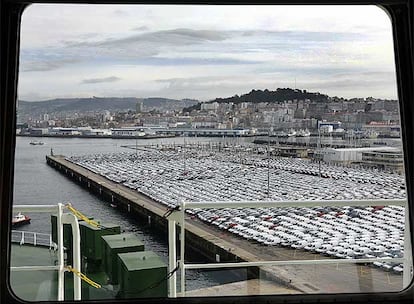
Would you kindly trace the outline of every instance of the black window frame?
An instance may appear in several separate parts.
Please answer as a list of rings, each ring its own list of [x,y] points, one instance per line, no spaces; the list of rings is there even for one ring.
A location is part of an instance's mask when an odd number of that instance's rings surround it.
[[[10,219],[12,214],[15,146],[16,142],[16,111],[19,47],[20,18],[24,8],[33,3],[104,4],[252,4],[317,4],[336,5],[341,4],[378,5],[384,9],[390,17],[393,27],[394,51],[398,88],[398,95],[401,119],[401,133],[403,144],[407,194],[409,209],[410,240],[413,245],[414,197],[414,156],[414,107],[413,56],[414,51],[413,40],[414,23],[413,4],[410,0],[289,0],[258,1],[232,0],[219,1],[215,0],[178,1],[138,0],[111,0],[74,0],[70,1],[62,0],[49,1],[25,0],[0,0],[0,45],[1,53],[0,128],[0,299],[0,303],[26,303],[14,295],[9,283],[10,267]],[[247,303],[255,302],[270,303],[369,303],[412,303],[414,298],[414,285],[413,281],[405,290],[398,292],[339,294],[316,294],[232,297],[211,297],[197,298],[117,300],[117,303]],[[101,301],[88,301],[103,303],[114,303],[114,299]]]

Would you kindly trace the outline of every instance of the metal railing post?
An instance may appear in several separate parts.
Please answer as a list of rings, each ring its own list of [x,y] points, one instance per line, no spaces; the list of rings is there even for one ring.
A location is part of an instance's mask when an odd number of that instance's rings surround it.
[[[185,248],[185,203],[183,200],[181,203],[180,220],[179,225],[180,223],[180,262],[181,282],[181,289],[180,289],[182,298],[184,296],[185,296]]]
[[[23,245],[24,244],[24,240],[25,236],[24,231],[22,231],[21,236],[20,245]]]
[[[81,271],[81,266],[80,243],[80,232],[79,227],[78,220],[75,215],[67,213],[63,215],[62,219],[64,223],[70,224],[72,229],[73,246],[73,268],[78,271]],[[81,300],[81,278],[73,272],[74,288],[74,300]]]
[[[412,277],[413,266],[412,259],[412,250],[410,232],[409,218],[409,214],[408,203],[405,207],[405,219],[404,240],[404,251],[403,255],[404,259],[403,270],[403,288],[408,287],[411,281]]]
[[[172,219],[168,218],[168,233],[169,255],[169,273],[170,273],[175,270],[177,266],[176,253],[176,221]],[[177,294],[177,289],[176,282],[177,278],[176,273],[175,271],[170,277],[168,280],[169,292],[169,296],[172,298],[176,298]]]
[[[63,232],[63,223],[62,219],[63,213],[63,209],[64,205],[60,203],[59,202],[58,207],[57,223],[58,251],[58,268],[59,266],[58,275],[58,301],[63,301],[64,299],[64,265]]]

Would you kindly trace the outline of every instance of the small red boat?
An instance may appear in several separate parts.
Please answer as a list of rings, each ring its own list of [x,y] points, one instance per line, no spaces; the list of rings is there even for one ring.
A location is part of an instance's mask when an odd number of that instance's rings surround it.
[[[31,218],[27,216],[22,214],[20,212],[12,218],[12,227],[15,227],[23,225],[31,223],[30,222]]]

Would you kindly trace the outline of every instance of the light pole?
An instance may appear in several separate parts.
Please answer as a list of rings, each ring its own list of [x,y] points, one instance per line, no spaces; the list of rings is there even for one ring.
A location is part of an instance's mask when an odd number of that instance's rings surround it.
[[[267,192],[269,198],[270,196],[270,131],[269,129],[268,136],[268,163],[267,186]]]
[[[186,169],[186,136],[185,132],[183,133],[184,137],[184,144],[183,148],[184,164],[184,170],[183,175],[186,175],[187,170]]]
[[[320,126],[318,121],[318,143],[317,147],[318,153],[318,167],[319,177],[321,177],[321,150],[320,152],[321,146],[321,139]]]
[[[270,135],[272,131],[273,133],[273,112],[272,115],[271,124],[268,133],[268,166],[267,183],[267,192],[269,198],[270,196]]]

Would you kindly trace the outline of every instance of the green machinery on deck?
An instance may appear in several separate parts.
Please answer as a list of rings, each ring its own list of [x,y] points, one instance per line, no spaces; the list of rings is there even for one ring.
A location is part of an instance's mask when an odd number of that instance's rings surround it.
[[[167,297],[167,265],[162,261],[158,255],[150,251],[145,251],[141,252],[137,252],[121,253],[117,255],[120,261],[118,270],[119,274],[120,286],[118,297],[123,298],[156,297]]]
[[[107,235],[102,237],[104,246],[103,255],[103,265],[106,272],[109,278],[109,282],[112,284],[118,284],[118,267],[119,262],[118,255],[119,253],[136,252],[144,251],[144,245],[134,234],[126,233],[116,235]]]
[[[89,224],[85,222],[79,222],[80,233],[81,237],[81,252],[82,256],[88,260],[88,263],[92,262],[95,264],[100,264],[102,260],[103,254],[103,243],[102,236],[109,235],[120,234],[120,226],[106,223],[100,223],[100,227],[96,227]]]
[[[80,271],[88,277],[105,288],[96,290],[82,281],[82,299],[88,300],[97,299],[120,298],[167,297],[168,293],[167,282],[167,266],[158,255],[150,251],[144,251],[145,245],[132,233],[121,233],[120,226],[101,222],[99,227],[93,226],[84,221],[79,221],[81,244],[82,269]],[[68,265],[72,264],[72,233],[70,225],[64,223],[64,247],[66,248]],[[57,243],[57,215],[51,215],[52,231],[52,241]],[[73,283],[70,278],[64,287],[68,291],[73,289]],[[71,300],[70,296],[73,292],[65,292],[68,296],[67,300]],[[71,278],[68,272],[64,277]]]

